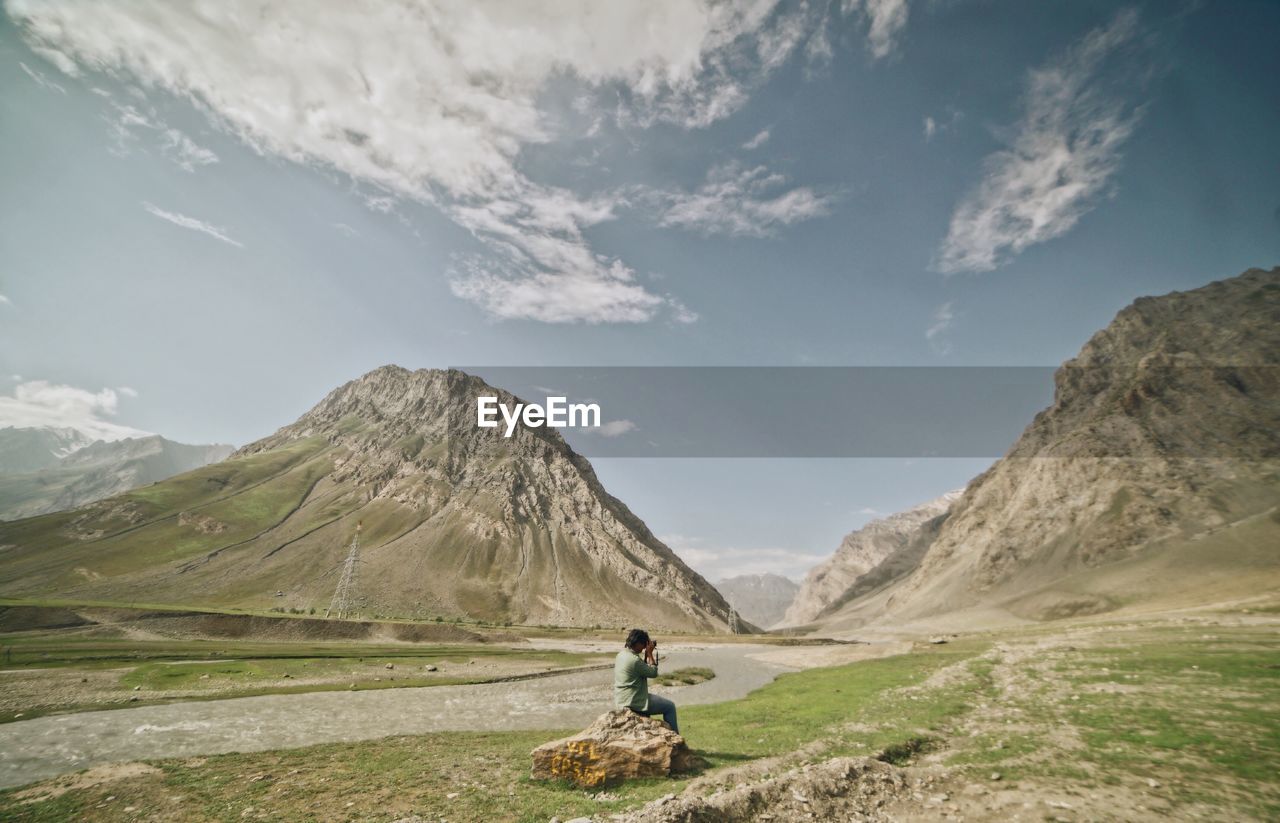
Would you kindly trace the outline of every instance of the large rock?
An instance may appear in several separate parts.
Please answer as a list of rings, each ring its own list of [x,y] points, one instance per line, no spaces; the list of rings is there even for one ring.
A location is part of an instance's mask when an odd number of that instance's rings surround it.
[[[575,735],[544,744],[532,751],[532,777],[536,779],[566,779],[584,787],[596,787],[628,778],[660,777],[697,768],[700,761],[688,748],[683,737],[673,731],[662,721],[644,717],[623,709],[611,711],[599,717],[585,730]]]

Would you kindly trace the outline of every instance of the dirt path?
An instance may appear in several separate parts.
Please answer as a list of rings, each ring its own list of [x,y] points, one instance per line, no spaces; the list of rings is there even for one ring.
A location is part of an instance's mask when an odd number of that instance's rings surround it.
[[[581,727],[610,706],[612,671],[597,670],[511,683],[261,696],[42,717],[0,726],[0,787],[11,787],[99,765],[143,759],[205,755],[237,751],[257,751],[439,731],[475,730],[554,729]],[[750,659],[768,647],[749,645],[728,645],[696,649],[671,650],[666,669],[703,665],[717,672],[713,681],[677,689],[654,689],[686,705],[718,702],[740,698],[796,667]]]

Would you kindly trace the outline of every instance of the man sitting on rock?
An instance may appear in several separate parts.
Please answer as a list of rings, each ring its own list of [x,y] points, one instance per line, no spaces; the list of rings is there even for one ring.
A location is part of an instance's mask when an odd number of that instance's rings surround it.
[[[669,727],[678,734],[676,706],[673,702],[658,695],[650,695],[648,691],[648,679],[658,676],[658,662],[656,652],[656,642],[652,641],[647,632],[641,629],[632,629],[626,638],[624,650],[617,655],[614,673],[615,705],[619,708],[628,708],[639,715],[650,716],[660,714]]]

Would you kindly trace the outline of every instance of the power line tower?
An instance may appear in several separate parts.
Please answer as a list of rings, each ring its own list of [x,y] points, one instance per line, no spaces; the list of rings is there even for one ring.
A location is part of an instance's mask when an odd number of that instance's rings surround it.
[[[325,612],[326,619],[332,614],[340,619],[347,616],[352,605],[352,594],[354,590],[356,571],[358,562],[359,540],[363,521],[357,523],[356,531],[351,542],[348,554],[343,564],[339,581],[329,608]]]
[[[740,634],[740,628],[737,610],[731,604],[729,611],[729,628],[731,633],[735,635]]]

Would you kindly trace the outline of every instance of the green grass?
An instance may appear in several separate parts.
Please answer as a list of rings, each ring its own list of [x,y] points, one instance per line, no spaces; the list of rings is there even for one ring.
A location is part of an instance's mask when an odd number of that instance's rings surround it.
[[[172,810],[173,816],[191,820],[238,821],[250,805],[273,821],[392,819],[412,812],[453,821],[545,821],[556,814],[563,819],[626,807],[681,789],[687,779],[634,781],[599,794],[575,789],[562,783],[529,780],[529,752],[541,743],[572,730],[558,732],[446,733],[342,745],[325,745],[285,751],[160,762],[161,776],[81,790],[44,802],[23,806],[12,805],[12,792],[0,793],[0,812],[7,810],[14,820],[128,819],[124,806]],[[714,768],[792,751],[801,744],[834,735],[847,748],[875,754],[883,744],[898,743],[937,723],[960,702],[939,706],[895,699],[891,690],[918,682],[938,668],[979,651],[957,647],[941,651],[869,661],[845,667],[786,675],[739,702],[681,708],[681,725],[693,745]],[[850,719],[867,715],[894,718],[871,733],[842,730]],[[108,795],[116,799],[100,807]]]
[[[709,668],[701,667],[687,667],[664,673],[652,681],[652,685],[668,687],[694,685],[711,680],[715,677],[715,672]]]
[[[737,702],[681,708],[681,729],[712,771],[764,757],[783,756],[782,769],[808,744],[811,757],[868,754],[896,764],[925,758],[944,763],[957,780],[987,783],[991,771],[1002,773],[1002,788],[1025,792],[1030,800],[1053,791],[1081,797],[1107,786],[1134,792],[1140,803],[1161,802],[1173,818],[1280,819],[1280,639],[1271,627],[1157,629],[1114,627],[1099,633],[1095,645],[1033,654],[1011,671],[1004,653],[983,639],[968,639],[895,657],[788,674]],[[59,798],[18,806],[12,791],[0,793],[0,818],[18,820],[131,819],[122,808],[163,809],[172,817],[206,822],[261,818],[286,821],[391,819],[412,813],[454,821],[541,821],[617,811],[684,788],[689,778],[636,781],[598,793],[528,778],[529,750],[563,732],[449,733],[203,759],[159,761],[160,774],[71,792]],[[1023,630],[1002,637],[1005,644],[1034,644],[1037,633]],[[1148,779],[1158,781],[1161,789],[1147,801]],[[1011,673],[1020,685],[1009,692]]]

